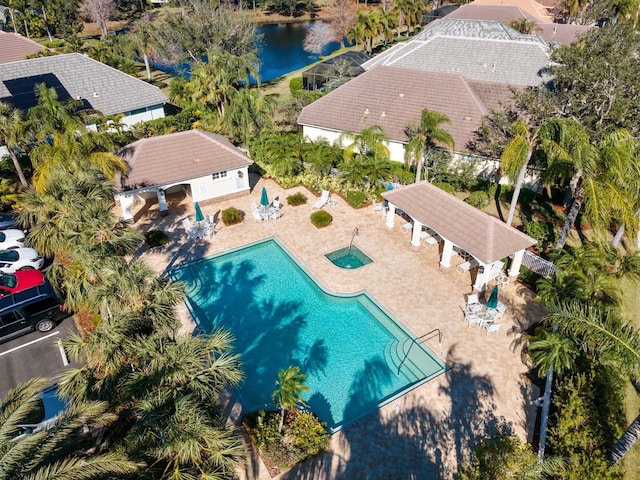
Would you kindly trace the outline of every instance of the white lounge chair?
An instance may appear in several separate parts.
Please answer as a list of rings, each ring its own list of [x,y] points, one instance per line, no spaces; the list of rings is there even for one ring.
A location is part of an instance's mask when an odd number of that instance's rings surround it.
[[[458,265],[457,265],[456,269],[459,273],[463,274],[474,268],[479,265],[477,261],[472,259],[473,260],[468,260]]]
[[[478,295],[476,294],[470,294],[467,296],[466,305],[466,311],[468,312],[475,313],[479,312],[482,308],[482,304],[479,301]]]
[[[329,200],[330,192],[327,190],[323,190],[321,196],[315,203],[313,206],[313,209],[320,209],[324,207],[326,205]]]
[[[482,321],[481,317],[474,313],[469,312],[465,312],[465,320],[468,324],[469,329],[472,325],[481,325]]]
[[[383,210],[383,203],[381,202],[377,202],[373,201],[372,203],[372,207],[374,212],[382,212]]]

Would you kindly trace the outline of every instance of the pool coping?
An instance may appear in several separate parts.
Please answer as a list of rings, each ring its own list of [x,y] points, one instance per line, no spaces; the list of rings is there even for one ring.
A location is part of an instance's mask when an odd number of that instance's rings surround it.
[[[275,236],[271,236],[211,255],[165,269],[165,273],[175,282],[172,272],[203,262],[261,244],[273,241],[291,258],[305,275],[325,294],[338,298],[352,298],[363,296],[378,308],[411,340],[415,340],[419,338],[398,319],[374,297],[365,289],[349,293],[341,293],[328,289],[309,272],[299,258],[294,254]],[[407,394],[413,390],[449,371],[451,367],[433,351],[421,343],[415,344],[437,363],[441,367],[436,372],[414,383],[410,384],[403,390],[381,400],[375,406],[360,414],[338,424],[333,428],[327,426],[327,431],[332,435]],[[199,322],[190,305],[185,294],[185,305],[195,322],[197,327],[193,334],[201,332]],[[240,392],[234,388],[233,392],[240,401],[243,414],[254,411],[254,407],[245,409]],[[272,407],[278,411],[277,404],[265,404],[264,408]],[[350,271],[336,266],[342,271]],[[395,336],[391,331],[391,336]]]

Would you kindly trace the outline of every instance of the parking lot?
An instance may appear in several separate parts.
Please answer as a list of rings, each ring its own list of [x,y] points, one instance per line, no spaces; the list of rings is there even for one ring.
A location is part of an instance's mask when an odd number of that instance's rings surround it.
[[[60,344],[60,340],[66,337],[69,331],[75,331],[74,318],[70,317],[63,321],[55,328],[49,332],[44,333],[38,332],[33,332],[0,345],[0,399],[4,397],[8,391],[20,384],[34,377],[46,377],[52,379],[51,383],[55,383],[58,375],[68,368],[66,356]]]

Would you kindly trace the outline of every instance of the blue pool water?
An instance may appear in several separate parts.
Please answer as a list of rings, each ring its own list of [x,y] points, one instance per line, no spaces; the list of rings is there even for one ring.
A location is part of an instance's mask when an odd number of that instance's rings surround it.
[[[343,248],[325,255],[325,257],[338,267],[345,269],[356,269],[369,264],[374,261],[369,257],[356,246],[352,245],[352,246]]]
[[[188,304],[202,333],[223,325],[234,334],[236,347],[241,354],[246,377],[238,392],[245,412],[270,406],[278,371],[292,365],[300,365],[303,372],[308,374],[306,399],[310,409],[318,415],[333,432],[445,371],[446,365],[425,347],[415,344],[398,375],[398,365],[412,337],[365,293],[348,297],[326,294],[315,282],[275,240],[271,239],[223,254],[179,267],[170,271],[171,278],[186,283]]]

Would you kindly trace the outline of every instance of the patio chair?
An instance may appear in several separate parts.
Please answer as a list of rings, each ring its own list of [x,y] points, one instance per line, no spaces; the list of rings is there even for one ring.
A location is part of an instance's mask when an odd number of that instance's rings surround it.
[[[474,313],[470,312],[466,312],[465,315],[465,320],[468,324],[468,328],[469,328],[474,325],[481,325],[482,321],[482,318]]]
[[[373,201],[372,203],[372,207],[374,212],[382,212],[383,210],[383,203],[381,202],[377,202]]]
[[[430,236],[425,238],[423,242],[426,247],[429,248],[434,245],[435,245],[439,244],[441,240],[439,236],[437,235],[432,235]]]
[[[280,209],[274,208],[272,209],[271,209],[268,215],[269,219],[276,221],[282,216],[282,213]]]
[[[475,313],[479,312],[482,308],[482,304],[479,301],[479,299],[477,294],[471,294],[467,295],[466,305],[466,309],[468,312]]]
[[[313,206],[313,209],[320,209],[324,207],[326,205],[329,200],[330,192],[327,190],[323,190],[321,196],[315,203]]]
[[[260,211],[256,208],[257,209],[252,209],[252,213],[254,220],[254,222],[258,222],[260,223],[264,221],[266,219]]]
[[[489,333],[495,333],[496,335],[500,332],[499,331],[503,324],[499,323],[488,323],[486,327],[486,335],[487,337]]]

